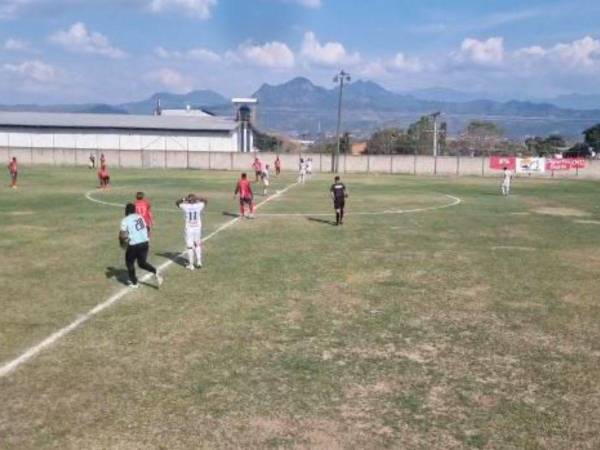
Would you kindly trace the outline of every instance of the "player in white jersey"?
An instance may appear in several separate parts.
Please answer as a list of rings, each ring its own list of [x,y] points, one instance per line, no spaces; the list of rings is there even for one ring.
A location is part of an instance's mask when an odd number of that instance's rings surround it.
[[[502,194],[507,197],[510,193],[511,182],[512,176],[513,176],[511,171],[506,167],[504,167],[503,172],[503,180],[501,188],[502,190]]]
[[[177,201],[176,205],[184,211],[185,223],[185,231],[184,235],[187,249],[188,261],[187,269],[193,270],[202,268],[202,220],[201,215],[207,203],[207,199],[190,193],[188,196]]]
[[[305,167],[306,175],[307,179],[310,180],[312,176],[312,158],[308,158],[305,163]]]
[[[270,184],[270,167],[267,163],[262,170],[261,176],[261,180],[263,185],[263,195],[267,195],[268,191],[268,188]]]
[[[298,182],[302,184],[306,183],[305,182],[306,174],[306,166],[305,162],[303,158],[300,158],[299,165],[299,175]]]

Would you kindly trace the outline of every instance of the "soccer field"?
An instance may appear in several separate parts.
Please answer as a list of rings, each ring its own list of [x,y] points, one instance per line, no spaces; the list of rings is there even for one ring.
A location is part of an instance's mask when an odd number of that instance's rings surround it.
[[[260,205],[256,220],[235,220],[239,204],[232,198],[237,174],[224,172],[113,170],[111,191],[97,191],[95,173],[86,169],[31,168],[23,170],[20,190],[0,189],[0,368],[125,289],[126,271],[117,236],[124,205],[139,189],[146,192],[156,211],[150,262],[167,265],[164,284],[159,291],[150,282],[125,295],[0,379],[0,448],[140,448],[490,448],[600,448],[600,311],[598,290],[600,269],[598,182],[516,179],[511,198],[500,196],[500,179],[342,175],[350,194],[345,225],[336,228],[329,193],[331,175],[318,175],[302,186],[288,173],[273,182],[272,197],[255,196]],[[204,246],[204,269],[194,272],[185,270],[178,255],[183,249],[183,217],[173,202],[190,191],[204,194],[210,199],[204,219],[204,236],[214,233]]]

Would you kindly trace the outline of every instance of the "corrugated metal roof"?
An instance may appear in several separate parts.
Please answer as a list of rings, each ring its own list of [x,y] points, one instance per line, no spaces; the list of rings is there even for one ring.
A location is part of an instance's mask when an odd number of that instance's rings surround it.
[[[0,112],[0,127],[52,128],[75,129],[127,129],[173,131],[232,131],[237,125],[234,121],[215,117],[150,116],[150,115],[106,114],[66,113],[9,112]]]

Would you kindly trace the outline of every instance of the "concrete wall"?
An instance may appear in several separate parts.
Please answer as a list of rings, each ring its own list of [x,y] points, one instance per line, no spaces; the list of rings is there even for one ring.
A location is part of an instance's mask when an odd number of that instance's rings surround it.
[[[415,164],[416,160],[415,156],[409,155],[395,155],[391,157],[392,159],[392,173],[401,174],[414,174],[416,165]]]
[[[362,156],[358,156],[342,155],[339,166],[338,170],[347,173],[364,173],[369,171],[368,163],[368,157]]]
[[[61,148],[52,149],[33,147],[9,148],[0,146],[0,161],[8,162],[9,158],[15,155],[23,166],[34,165],[67,166],[88,166],[90,153],[94,154],[98,163],[103,152],[110,168],[120,167],[131,168],[229,170],[252,173],[252,164],[256,155],[274,171],[274,162],[277,155],[273,153],[258,153],[208,152],[176,150],[109,150]],[[419,175],[456,176],[488,176],[499,177],[502,172],[489,169],[489,158],[453,157],[439,157],[407,155],[378,155],[348,156],[342,155],[339,162],[339,173],[385,173]],[[600,160],[590,160],[586,169],[578,170],[549,172],[540,176],[546,178],[585,178],[600,179]],[[322,154],[302,154],[303,158],[313,158],[313,172],[329,173],[331,169],[331,156]],[[300,154],[281,154],[282,170],[288,172],[298,172]]]

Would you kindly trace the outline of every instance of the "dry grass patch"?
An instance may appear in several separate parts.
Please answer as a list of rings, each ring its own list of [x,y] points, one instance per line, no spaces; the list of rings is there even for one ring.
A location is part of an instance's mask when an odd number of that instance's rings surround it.
[[[585,217],[590,215],[590,214],[582,210],[574,208],[560,207],[542,207],[534,210],[535,213],[543,215],[548,215],[562,217]]]
[[[594,220],[575,220],[574,223],[583,224],[596,225],[600,225],[600,221]]]

